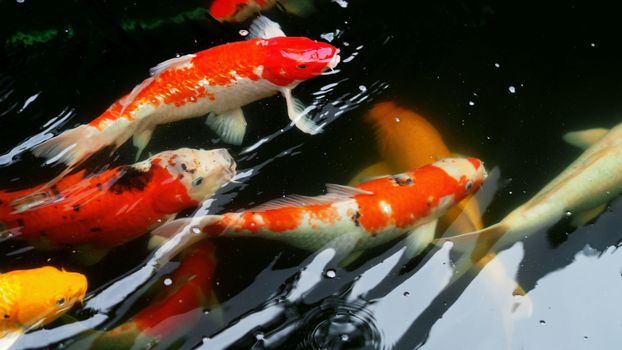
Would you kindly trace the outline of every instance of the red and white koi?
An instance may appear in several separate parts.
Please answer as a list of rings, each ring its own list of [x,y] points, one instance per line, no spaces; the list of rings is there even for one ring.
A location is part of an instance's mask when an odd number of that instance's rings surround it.
[[[433,240],[434,227],[436,219],[465,197],[480,187],[487,175],[482,162],[474,158],[446,158],[412,171],[392,176],[387,176],[364,182],[354,187],[327,185],[327,194],[318,197],[292,196],[275,200],[253,209],[240,212],[175,220],[155,230],[154,235],[167,237],[174,236],[176,241],[188,244],[205,237],[231,236],[236,237],[258,237],[280,240],[297,247],[314,251],[329,246],[342,253],[354,250],[363,250],[383,243],[409,233],[407,254],[412,256],[418,253]]]
[[[304,16],[314,11],[315,8],[311,0],[282,0],[278,1],[274,0],[215,0],[210,4],[209,14],[215,19],[221,22],[242,22],[255,15],[263,11],[269,10],[277,4],[288,12],[300,16]]]
[[[197,206],[202,200],[211,195],[235,175],[235,161],[224,148],[210,151],[183,148],[178,150],[161,152],[146,160],[132,165],[114,167],[97,174],[86,176],[84,171],[73,173],[61,179],[45,193],[37,192],[35,188],[11,192],[0,192],[0,225],[4,225],[4,233],[50,246],[87,244],[105,248],[116,246],[135,238],[172,217],[179,211]]]
[[[207,123],[226,143],[241,144],[245,133],[246,123],[241,107],[280,92],[286,100],[288,115],[292,122],[302,131],[314,135],[322,129],[305,115],[305,107],[291,95],[291,91],[300,83],[336,66],[340,60],[338,49],[328,44],[301,37],[286,37],[279,25],[262,16],[250,26],[250,40],[225,44],[196,53],[168,60],[151,69],[151,76],[136,87],[127,95],[116,102],[101,115],[89,123],[66,131],[34,147],[33,154],[47,158],[51,162],[62,161],[71,169],[94,153],[107,146],[118,147],[132,137],[139,154],[148,143],[156,126],[160,124],[207,115]]]

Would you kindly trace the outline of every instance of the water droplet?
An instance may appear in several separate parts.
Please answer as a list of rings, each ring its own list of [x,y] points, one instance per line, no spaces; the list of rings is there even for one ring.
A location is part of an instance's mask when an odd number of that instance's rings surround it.
[[[516,88],[515,87],[511,85],[511,86],[508,87],[509,92],[513,94],[516,92]]]
[[[201,233],[201,229],[199,227],[195,226],[194,225],[191,229],[191,232],[194,234],[199,234]]]
[[[264,334],[262,332],[258,332],[254,334],[255,338],[255,339],[259,341],[264,339]]]
[[[163,283],[164,283],[165,286],[169,286],[172,285],[172,279],[168,278],[166,278]]]
[[[341,341],[346,342],[349,340],[349,336],[346,334],[342,334],[340,337]]]
[[[596,47],[596,43],[593,42],[591,43],[590,44],[591,47]]]
[[[541,320],[538,322],[542,325],[546,325],[546,321],[542,320]]]
[[[204,315],[209,315],[210,314],[210,310],[208,309],[206,309],[203,311]]]
[[[239,35],[244,37],[245,36],[246,36],[250,33],[248,32],[250,31],[242,29],[240,30],[239,31]]]
[[[331,279],[336,277],[336,271],[334,269],[330,269],[326,271],[325,274],[326,277]]]
[[[469,106],[474,106],[475,104],[475,102],[471,101],[468,102]]]
[[[494,63],[494,65],[496,68],[500,68],[500,64],[498,63]]]
[[[399,117],[395,117],[395,121],[399,123],[401,120]]]
[[[588,340],[588,336],[584,336],[583,338],[584,340]]]
[[[566,213],[565,211],[565,216],[568,217],[572,216],[572,212],[571,211],[567,211]]]
[[[358,87],[361,92],[366,92],[367,90],[367,88],[363,85],[361,85]]]
[[[408,297],[410,294],[410,292],[406,291],[402,294],[406,297]]]

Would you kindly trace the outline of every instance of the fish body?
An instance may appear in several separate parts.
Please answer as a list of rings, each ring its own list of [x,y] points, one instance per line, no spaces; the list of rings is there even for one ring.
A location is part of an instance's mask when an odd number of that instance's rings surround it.
[[[371,110],[366,113],[363,121],[373,126],[376,136],[376,142],[381,161],[361,171],[350,183],[356,183],[364,179],[414,169],[443,158],[451,157],[451,153],[436,128],[423,117],[415,112],[400,106],[390,101],[375,103]],[[477,203],[469,197],[451,209],[440,219],[442,227],[450,227],[461,233],[471,232],[482,228],[481,214]]]
[[[31,329],[45,325],[53,321],[72,308],[75,303],[83,301],[87,288],[87,278],[82,274],[64,271],[50,266],[26,270],[16,270],[6,273],[0,274],[0,339],[11,334],[22,333]]]
[[[164,342],[174,342],[180,331],[179,325],[183,324],[185,330],[197,321],[214,298],[212,285],[214,272],[216,267],[215,246],[211,241],[204,241],[188,248],[180,259],[180,264],[170,277],[171,284],[164,286],[162,290],[153,297],[150,305],[143,309],[125,323],[103,334],[97,341],[98,348],[105,343],[107,347],[116,348],[129,348],[134,347],[143,348],[150,344]]]
[[[567,215],[577,216],[584,212],[590,212],[603,206],[622,192],[622,123],[607,132],[603,131],[590,142],[580,141],[576,144],[592,145],[561,173],[543,188],[531,199],[514,210],[498,223],[483,230],[441,240],[441,242],[447,240],[453,241],[460,250],[466,250],[465,247],[473,247],[473,242],[477,244],[471,255],[471,261],[477,261],[483,258],[487,252],[499,250],[529,235],[551,226]],[[580,137],[580,132],[574,134]]]
[[[31,203],[17,198],[30,195],[34,190],[0,193],[0,221],[10,235],[29,240],[40,240],[53,246],[86,244],[107,248],[119,245],[137,237],[184,209],[195,207],[206,197],[211,195],[235,175],[235,163],[227,151],[223,149],[208,151],[183,148],[173,151],[163,152],[136,164],[112,168],[91,176],[86,176],[84,171],[74,173],[62,179],[50,188],[48,193],[36,193]],[[42,195],[47,198],[38,199]]]
[[[207,124],[227,142],[240,145],[245,134],[246,123],[241,107],[247,104],[280,92],[286,99],[289,117],[296,126],[305,132],[313,134],[321,130],[303,114],[304,108],[291,94],[291,90],[303,81],[319,75],[339,62],[338,50],[333,46],[302,37],[286,37],[278,25],[264,17],[259,17],[251,27],[251,35],[256,36],[250,40],[230,43],[218,46],[193,54],[171,59],[160,64],[151,70],[152,76],[141,83],[131,92],[116,102],[100,116],[89,123],[66,131],[36,146],[33,150],[34,155],[45,157],[52,161],[62,161],[71,168],[102,148],[109,146],[118,147],[132,137],[139,154],[149,141],[155,127],[160,124],[207,115]]]
[[[477,189],[485,179],[486,173],[481,162],[473,158],[454,159],[447,158],[406,173],[371,180],[352,187],[336,185],[328,185],[328,194],[316,197],[294,196],[279,199],[250,210],[216,216],[176,220],[154,231],[154,235],[170,236],[176,233],[180,227],[192,227],[191,231],[199,230],[207,236],[259,237],[283,241],[294,246],[313,251],[329,245],[338,251],[361,250],[378,245],[408,233],[416,234],[416,229],[434,220],[445,213],[447,209]],[[433,235],[417,237],[414,251],[418,252],[432,240]]]
[[[276,0],[215,0],[210,4],[209,14],[215,19],[221,22],[230,22],[237,23],[242,22],[259,13],[270,9],[278,4],[288,12],[301,16],[307,15],[315,10],[311,0],[282,0],[277,2]]]

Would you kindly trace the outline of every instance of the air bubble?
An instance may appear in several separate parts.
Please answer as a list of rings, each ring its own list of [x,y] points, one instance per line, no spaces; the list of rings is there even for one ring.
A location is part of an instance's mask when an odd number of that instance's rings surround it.
[[[541,320],[538,322],[542,325],[546,325],[546,321],[545,320]]]
[[[195,226],[194,225],[191,229],[191,232],[194,234],[199,234],[201,233],[201,229],[199,227]]]
[[[410,292],[406,291],[402,294],[406,297],[410,296]]]
[[[334,269],[330,269],[326,271],[325,274],[326,277],[331,279],[336,277],[336,271]]]
[[[468,102],[469,106],[474,106],[475,104],[475,102],[471,101]]]
[[[240,30],[239,31],[239,35],[244,37],[248,35],[249,33],[249,31],[247,30],[242,29]]]
[[[516,92],[516,88],[513,86],[509,86],[508,89],[511,94],[514,94]]]
[[[172,279],[168,278],[165,278],[163,282],[165,286],[169,286],[172,285],[173,281],[172,283]]]

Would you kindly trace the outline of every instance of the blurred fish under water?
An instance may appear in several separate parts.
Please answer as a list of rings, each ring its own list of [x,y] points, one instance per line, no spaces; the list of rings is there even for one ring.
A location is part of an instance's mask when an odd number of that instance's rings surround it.
[[[1,3],[0,128],[5,131],[0,141],[0,188],[7,232],[29,229],[15,219],[57,205],[74,215],[76,225],[56,224],[61,250],[43,250],[33,241],[4,236],[0,244],[0,279],[12,271],[51,266],[79,272],[88,278],[88,295],[62,316],[21,330],[19,337],[4,337],[12,348],[299,349],[528,348],[615,349],[620,342],[617,295],[622,292],[619,216],[622,211],[616,173],[618,128],[569,135],[574,144],[590,148],[582,155],[559,141],[568,131],[619,124],[622,107],[620,44],[615,32],[616,11],[609,7],[571,1],[565,4],[472,2],[380,4],[372,1],[315,0],[259,1],[64,1],[53,3],[22,0]],[[114,214],[123,208],[160,205],[178,194],[169,189],[175,176],[152,197],[112,198],[106,210],[94,208],[90,220],[116,223],[102,240],[114,239],[105,257],[94,244],[74,246],[72,241],[83,236],[85,205],[74,212],[72,195],[90,192],[96,180],[132,167],[144,168],[164,152],[183,148],[210,150],[225,148],[238,165],[223,161],[226,175],[192,198],[192,205],[177,206],[147,221],[159,225],[175,214],[190,234],[200,218],[253,215],[260,204],[293,193],[322,194],[326,183],[342,184],[415,169],[442,158],[472,156],[485,161],[490,175],[478,193],[443,216],[436,230],[441,242],[467,240],[466,232],[484,233],[475,253],[456,258],[452,245],[428,246],[414,259],[406,262],[408,239],[389,240],[360,250],[344,263],[341,258],[357,248],[339,250],[338,233],[328,229],[327,245],[312,245],[304,235],[294,244],[278,234],[210,237],[191,245],[196,236],[173,234],[155,247],[147,225],[121,241],[115,236],[131,228],[132,216],[120,221]],[[62,156],[75,142],[94,147],[71,166],[35,157],[37,145],[49,144],[65,131],[87,125],[106,109],[131,116],[134,110],[150,113],[147,85],[192,61],[195,52],[255,42],[257,18],[268,18],[289,34],[335,49],[329,63],[295,89],[299,102],[280,86],[271,86],[275,96],[248,96],[244,89],[223,96],[251,102],[221,118],[164,118],[139,126],[108,148],[88,138],[76,138],[48,156]],[[155,84],[165,98],[179,88],[191,100],[198,81],[186,85],[172,78]],[[192,190],[198,172],[170,164]],[[511,221],[510,235],[487,235]],[[127,141],[134,133],[141,152],[139,159]],[[539,218],[517,221],[515,217],[538,209]],[[302,120],[313,124],[309,134],[296,130]],[[52,221],[45,218],[33,237],[50,228]],[[606,136],[593,145],[582,136]],[[298,195],[294,208],[311,199]],[[147,81],[144,71],[160,66]]]

